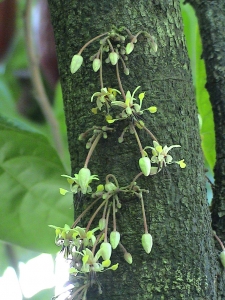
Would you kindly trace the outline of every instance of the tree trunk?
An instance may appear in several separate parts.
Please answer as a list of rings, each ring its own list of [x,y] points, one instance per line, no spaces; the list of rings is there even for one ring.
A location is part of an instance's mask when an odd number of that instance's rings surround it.
[[[144,29],[155,36],[159,49],[154,55],[145,39],[139,38],[134,50],[129,59],[130,76],[121,76],[125,91],[132,91],[140,85],[142,91],[146,91],[145,108],[156,104],[158,112],[145,118],[145,124],[156,136],[161,145],[169,145],[179,144],[183,147],[179,150],[173,149],[174,159],[184,158],[187,163],[186,169],[181,170],[176,164],[168,167],[170,175],[162,172],[157,175],[138,179],[138,185],[150,191],[144,197],[147,219],[153,239],[153,247],[150,254],[146,254],[141,246],[141,237],[144,232],[141,215],[141,207],[137,198],[121,199],[122,207],[119,213],[119,227],[122,234],[122,243],[133,256],[133,264],[129,265],[123,260],[121,252],[116,250],[112,257],[112,262],[119,262],[118,271],[108,271],[98,276],[103,292],[101,296],[94,289],[88,299],[132,300],[141,299],[217,299],[215,281],[218,263],[216,259],[211,227],[211,221],[206,196],[203,156],[201,150],[196,107],[183,31],[179,2],[163,0],[155,1],[115,1],[101,1],[49,0],[50,7],[56,42],[58,59],[68,132],[69,149],[71,157],[72,174],[77,173],[83,166],[87,153],[84,142],[78,141],[78,135],[94,125],[105,126],[102,116],[92,115],[90,98],[93,93],[99,91],[98,76],[93,72],[89,57],[98,50],[97,44],[92,44],[83,52],[84,64],[74,76],[70,72],[71,59],[87,41],[100,34],[110,30],[113,24],[117,27],[126,26],[133,34]],[[138,162],[140,155],[134,136],[127,133],[122,144],[117,141],[125,125],[121,123],[115,126],[116,130],[105,140],[100,140],[91,160],[90,167],[92,174],[98,174],[102,184],[107,174],[112,173],[117,177],[121,185],[128,185],[139,171]],[[108,66],[105,87],[117,88],[115,77],[115,69]],[[139,134],[144,146],[152,146],[152,140],[140,129]],[[88,197],[82,202],[85,207],[91,201]],[[75,212],[76,217],[82,210],[81,204]],[[84,226],[87,220],[82,220]]]
[[[216,141],[216,164],[214,170],[215,185],[213,190],[212,213],[212,222],[213,228],[217,233],[221,240],[225,241],[225,234],[224,230],[225,224],[225,162],[224,158],[225,154],[225,128],[224,124],[225,108],[225,56],[224,50],[225,44],[224,36],[225,20],[225,4],[224,0],[216,1],[189,0],[188,2],[194,7],[198,18],[203,47],[203,52],[202,57],[205,61],[207,76],[207,82],[206,87],[209,92],[214,118]],[[223,299],[225,296],[225,275],[222,268],[218,277],[218,299]],[[221,246],[217,244],[219,251],[221,251]]]

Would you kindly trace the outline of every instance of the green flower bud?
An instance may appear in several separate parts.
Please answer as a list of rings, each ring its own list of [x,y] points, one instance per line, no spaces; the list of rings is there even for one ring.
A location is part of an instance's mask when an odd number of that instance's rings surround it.
[[[130,253],[126,252],[124,254],[124,259],[128,262],[126,263],[132,264],[132,257]]]
[[[131,53],[132,52],[134,48],[134,44],[131,42],[127,44],[126,47],[126,53],[127,55]]]
[[[118,269],[118,265],[120,265],[118,263],[114,265],[109,268],[110,269],[114,271]]]
[[[119,243],[120,239],[120,233],[117,231],[112,231],[110,234],[110,242],[113,249],[116,249]]]
[[[95,58],[93,61],[93,68],[94,72],[97,72],[100,68],[101,64],[101,60],[99,58]]]
[[[105,227],[106,223],[106,219],[105,218],[101,218],[99,221],[99,229],[102,231]]]
[[[71,62],[70,69],[72,74],[74,74],[81,66],[83,62],[83,57],[81,55],[77,54],[78,55],[74,55]]]
[[[139,165],[141,170],[145,176],[148,176],[150,174],[151,166],[151,162],[149,158],[150,157],[143,157],[139,159]]]
[[[129,107],[127,107],[126,110],[126,112],[128,116],[132,115],[132,109]]]
[[[125,75],[129,75],[129,68],[124,68],[124,73]]]
[[[115,186],[116,185],[111,182],[110,182],[106,184],[105,185],[105,190],[108,192],[114,192],[112,191],[116,190],[117,187]]]
[[[147,254],[149,254],[151,250],[153,242],[152,243],[152,238],[151,234],[147,233],[145,234],[143,234],[142,237],[142,245]]]
[[[103,242],[103,244],[102,242],[100,247],[101,251],[101,255],[104,261],[105,260],[106,260],[110,259],[112,251],[112,249],[111,244],[107,242]]]
[[[220,259],[223,266],[225,269],[225,250],[223,250],[220,254]]]
[[[83,168],[79,171],[78,175],[80,188],[81,188],[81,192],[84,194],[86,194],[89,182],[91,175],[91,173],[89,169],[87,168]]]
[[[116,65],[118,61],[119,57],[117,53],[116,52],[112,52],[109,54],[109,58],[112,65]]]

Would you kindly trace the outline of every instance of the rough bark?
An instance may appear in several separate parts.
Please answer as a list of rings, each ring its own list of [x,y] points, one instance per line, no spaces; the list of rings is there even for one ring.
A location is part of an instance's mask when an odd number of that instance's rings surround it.
[[[215,185],[213,190],[212,213],[212,224],[218,235],[224,242],[225,238],[225,186],[225,117],[225,54],[224,50],[225,46],[224,30],[225,26],[225,4],[224,0],[216,1],[189,0],[188,2],[194,7],[198,19],[203,48],[202,56],[205,61],[207,76],[207,82],[206,87],[209,93],[214,117],[216,144],[216,164],[214,170]],[[221,299],[225,297],[225,276],[222,268],[218,280],[218,299]],[[217,244],[218,249],[221,251],[221,247]]]
[[[69,67],[72,56],[77,53],[83,44],[98,34],[110,30],[112,25],[125,26],[135,33],[143,29],[148,31],[156,37],[159,51],[155,54],[151,53],[149,45],[141,38],[129,60],[130,76],[121,78],[126,89],[133,91],[139,84],[146,93],[146,107],[157,104],[158,114],[146,117],[145,122],[157,137],[160,143],[169,145],[178,144],[182,146],[181,150],[173,150],[174,158],[185,158],[188,165],[185,170],[178,170],[179,166],[171,165],[169,169],[171,180],[164,174],[139,180],[140,187],[149,189],[150,193],[144,197],[148,221],[154,244],[150,255],[145,254],[141,247],[140,239],[143,232],[140,204],[136,198],[123,200],[119,220],[119,226],[122,233],[122,242],[133,256],[132,266],[126,264],[118,250],[111,260],[121,263],[116,273],[108,271],[99,276],[103,291],[101,297],[94,291],[88,299],[105,299],[116,300],[132,299],[217,299],[215,283],[216,261],[205,189],[204,166],[199,137],[197,115],[188,58],[184,38],[179,5],[179,1],[131,1],[127,0],[121,1],[67,1],[49,0],[56,42],[68,133],[69,150],[71,157],[72,174],[78,171],[83,165],[86,155],[85,145],[77,140],[78,134],[95,125],[102,125],[102,117],[94,116],[90,113],[91,106],[90,98],[93,93],[99,90],[98,79],[91,69],[89,58],[98,48],[91,45],[84,53],[85,64],[75,75],[71,75]],[[133,136],[127,134],[123,144],[118,144],[117,140],[123,128],[122,122],[116,127],[116,131],[109,136],[107,140],[101,140],[90,163],[90,168],[93,174],[98,174],[102,181],[107,173],[115,173],[121,185],[129,183],[139,171],[138,165],[139,151]],[[114,69],[110,68],[104,85],[115,88]],[[153,144],[146,134],[140,133],[144,146]],[[91,201],[87,198],[84,202]]]

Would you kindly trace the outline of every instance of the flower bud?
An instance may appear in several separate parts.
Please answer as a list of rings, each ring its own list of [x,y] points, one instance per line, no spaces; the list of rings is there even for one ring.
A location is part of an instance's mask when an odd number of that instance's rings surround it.
[[[105,218],[101,218],[99,221],[99,229],[102,231],[105,227],[106,223],[106,219]]]
[[[110,243],[113,249],[116,249],[119,243],[120,239],[120,233],[117,231],[112,231],[110,234]]]
[[[104,261],[105,260],[106,260],[110,259],[112,251],[112,249],[111,244],[107,242],[103,242],[103,244],[102,242],[100,247],[101,251],[101,255]]]
[[[223,250],[220,254],[220,259],[223,266],[225,269],[225,250]]]
[[[126,111],[126,113],[128,116],[132,115],[132,110],[129,106],[125,109]]]
[[[105,190],[108,192],[114,192],[112,191],[116,190],[117,187],[115,186],[116,185],[111,182],[109,182],[105,184]]]
[[[142,235],[142,245],[147,254],[149,254],[151,250],[153,242],[152,243],[152,238],[151,234],[147,233],[146,233]]]
[[[83,57],[81,55],[77,54],[78,55],[74,55],[71,62],[70,69],[72,74],[74,74],[81,66],[83,62]]]
[[[152,106],[148,108],[148,109],[150,113],[154,113],[157,112],[157,107],[156,106]]]
[[[124,73],[125,75],[129,75],[129,68],[124,68]]]
[[[151,162],[149,158],[150,157],[143,157],[139,159],[139,165],[141,170],[145,176],[148,176],[150,174],[151,166]]]
[[[127,55],[131,53],[132,52],[134,48],[134,44],[131,42],[127,44],[126,47],[126,53]]]
[[[116,52],[112,52],[109,54],[109,58],[112,65],[116,65],[118,61],[119,57],[117,53]]]
[[[99,58],[95,58],[93,61],[93,68],[94,72],[96,72],[100,69],[101,65],[101,60]]]
[[[118,269],[118,265],[120,265],[118,263],[114,265],[109,268],[110,269],[114,271]]]
[[[59,189],[61,195],[66,195],[64,194],[68,193],[68,191],[62,188]]]
[[[132,264],[132,257],[130,253],[126,252],[124,254],[124,259],[125,259],[127,263]]]
[[[109,260],[105,260],[102,262],[102,266],[105,268],[107,268],[111,265],[111,261]]]
[[[86,195],[87,189],[91,175],[91,173],[89,169],[87,168],[83,168],[79,171],[78,175],[80,188],[81,188],[81,192]]]

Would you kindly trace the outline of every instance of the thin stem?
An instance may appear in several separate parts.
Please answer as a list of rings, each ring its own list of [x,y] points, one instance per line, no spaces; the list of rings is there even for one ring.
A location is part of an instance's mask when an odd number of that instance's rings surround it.
[[[93,42],[98,39],[102,37],[103,36],[108,34],[108,32],[104,33],[95,37],[87,42],[80,50],[78,53],[78,55],[82,55],[81,54],[86,47]]]
[[[90,210],[93,205],[100,199],[101,199],[101,196],[99,197],[88,206],[78,217],[74,222],[72,226],[70,227],[73,228],[74,228],[85,214],[86,214],[88,210]]]
[[[104,88],[103,75],[103,71],[102,73],[103,69],[102,64],[103,66],[102,61],[102,47],[101,45],[100,52],[100,59],[101,63],[100,68],[100,83],[101,89]]]
[[[213,232],[214,237],[216,238],[220,245],[223,251],[225,251],[225,248],[222,242],[218,236],[217,236],[215,232]]]
[[[158,142],[156,138],[148,128],[141,124],[140,124],[148,133],[152,138],[154,140],[157,142]]]
[[[75,293],[71,295],[71,299],[75,299],[73,298],[81,292],[81,293],[83,293],[78,296],[82,296],[86,288],[87,291],[87,289],[89,284],[88,283],[84,285],[77,289]]]
[[[107,180],[111,177],[112,177],[117,187],[119,188],[119,186],[118,182],[116,178],[113,174],[108,174],[106,177],[106,181],[108,184],[109,180]]]
[[[48,124],[49,124],[54,142],[57,152],[62,159],[63,151],[63,143],[61,137],[58,123],[53,111],[46,93],[44,87],[42,80],[37,58],[35,51],[33,40],[33,36],[31,22],[31,9],[32,1],[27,0],[25,6],[24,19],[25,35],[25,39],[28,57],[29,62],[29,66],[31,74],[31,79],[35,90],[37,95],[36,99]]]
[[[130,30],[128,28],[124,28],[124,29],[129,35],[131,39],[135,36],[130,32]]]
[[[118,63],[117,61],[116,68],[116,73],[119,86],[119,88],[124,99],[125,100],[126,100],[126,96],[123,88],[122,85],[119,73]]]
[[[84,168],[87,168],[88,166],[88,164],[92,154],[93,154],[93,152],[99,141],[102,135],[102,132],[100,132],[97,136],[92,145],[90,149],[89,150],[88,154],[85,161]]]
[[[142,33],[144,32],[142,31],[138,32],[135,36],[134,35],[131,42],[134,43],[138,42],[137,41],[137,37]]]
[[[141,172],[137,174],[134,178],[130,185],[130,190],[131,190],[134,184],[138,178],[142,175],[144,174]]]
[[[134,125],[132,123],[131,126],[133,130],[138,144],[142,157],[145,157],[142,145],[141,144],[140,140]]]
[[[125,254],[126,252],[127,254],[127,251],[125,247],[123,246],[121,242],[119,242],[119,246]]]
[[[94,255],[96,247],[104,231],[101,231],[97,237],[92,249],[92,251],[93,255]]]
[[[105,219],[106,211],[108,205],[108,201],[107,201],[104,208],[102,218]],[[109,196],[108,200],[110,198]]]
[[[112,52],[115,52],[113,47],[109,39],[107,39],[107,41],[109,45]]]
[[[116,210],[115,203],[115,199],[113,196],[113,231],[116,231]]]
[[[143,198],[142,195],[139,195],[139,197],[141,201],[142,210],[144,225],[145,233],[148,233],[148,231],[146,217],[145,211]]]
[[[106,201],[108,201],[108,199],[107,199],[103,201],[95,211],[88,223],[86,227],[85,232],[87,233],[92,223],[98,212],[99,212],[103,205],[105,205]]]
[[[107,212],[106,221],[106,222],[104,234],[104,242],[107,242],[107,235],[108,227],[108,223],[110,211],[111,206],[110,208],[110,205]]]

